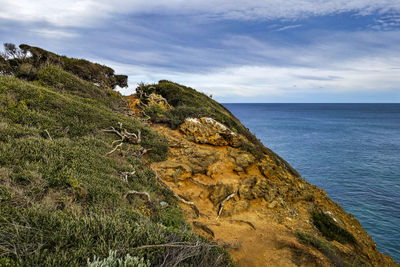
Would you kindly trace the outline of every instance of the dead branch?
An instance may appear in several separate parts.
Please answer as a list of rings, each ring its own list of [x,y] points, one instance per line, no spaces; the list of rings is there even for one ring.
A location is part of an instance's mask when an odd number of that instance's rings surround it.
[[[232,193],[223,200],[220,205],[219,208],[217,219],[218,219],[220,215],[222,212],[225,202],[232,198],[236,195],[236,193]]]
[[[143,191],[141,192],[133,190],[131,190],[127,192],[124,195],[124,199],[126,199],[129,194],[140,195],[146,196],[148,202],[151,202],[151,199],[149,193]]]
[[[121,141],[121,143],[115,146],[114,149],[113,149],[109,152],[105,155],[110,155],[111,154],[117,150],[119,147],[122,151],[122,147],[123,143]]]
[[[118,130],[111,126],[110,129],[104,129],[101,131],[108,132],[109,132],[117,134],[120,138],[112,142],[113,145],[115,142],[126,142],[130,143],[137,144],[141,143],[141,133],[140,129],[136,131],[138,132],[136,133],[131,133],[126,130],[122,125],[124,125],[120,122],[118,122],[119,128],[119,130]]]
[[[249,225],[249,226],[255,230],[256,230],[256,227],[251,222],[243,220],[233,219],[231,220],[230,221],[230,222],[234,222],[245,223]]]
[[[146,245],[134,248],[134,249],[138,249],[157,248],[166,247],[185,248],[195,248],[200,246],[204,246],[212,248],[213,247],[217,247],[221,245],[215,244],[206,244],[198,241],[194,243],[186,242],[176,242],[164,244],[150,245]]]
[[[212,236],[214,239],[215,235],[213,230],[212,230],[206,225],[202,223],[197,221],[193,221],[192,223],[194,227],[201,229]]]
[[[122,144],[125,142],[136,144],[140,144],[141,142],[141,131],[139,130],[138,129],[137,134],[128,132],[124,127],[123,129],[123,125],[120,121],[119,123],[118,121],[119,129],[115,129],[112,125],[109,129],[104,129],[101,131],[107,132],[114,133],[118,135],[120,139],[114,140],[111,145],[113,146],[116,143],[120,143],[117,145],[109,152],[105,155],[113,154],[111,153],[115,152],[119,147],[122,151]],[[147,151],[143,152],[146,153]]]
[[[137,172],[135,170],[131,172],[121,172],[122,178],[121,178],[124,182],[128,182],[128,177],[133,175]]]
[[[175,197],[176,198],[181,202],[185,204],[190,205],[195,212],[197,217],[201,216],[200,215],[200,212],[196,205],[192,202],[186,200],[180,196],[174,191],[170,188],[170,186],[163,181],[158,174],[154,168],[150,167],[153,171],[154,172],[159,183],[172,192]]]

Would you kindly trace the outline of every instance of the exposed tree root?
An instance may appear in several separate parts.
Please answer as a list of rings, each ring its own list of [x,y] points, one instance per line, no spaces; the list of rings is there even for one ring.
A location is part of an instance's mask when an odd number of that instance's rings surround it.
[[[245,223],[249,225],[249,226],[255,230],[256,230],[256,227],[251,222],[244,220],[243,220],[234,219],[230,220],[230,222],[234,222]]]
[[[236,193],[232,193],[223,200],[220,205],[219,208],[217,219],[218,219],[220,215],[222,212],[225,202],[232,198],[236,195]]]
[[[151,202],[151,199],[149,193],[142,191],[144,192],[134,191],[136,190],[131,190],[127,192],[124,195],[124,199],[126,199],[128,195],[132,194],[137,195],[141,195],[146,197],[148,202]]]
[[[193,221],[192,223],[194,227],[201,229],[212,236],[214,239],[215,235],[213,230],[212,230],[206,225],[202,223],[197,221]]]
[[[176,192],[171,189],[169,185],[164,182],[160,177],[154,168],[150,167],[153,171],[154,172],[159,183],[165,187],[172,192],[175,197],[176,198],[181,202],[185,204],[190,205],[195,212],[197,217],[201,216],[200,215],[200,212],[196,205],[195,206],[194,202],[188,201],[183,198],[176,193]]]

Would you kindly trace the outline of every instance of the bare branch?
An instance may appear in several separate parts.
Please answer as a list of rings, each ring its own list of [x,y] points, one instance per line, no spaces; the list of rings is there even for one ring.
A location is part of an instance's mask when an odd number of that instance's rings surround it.
[[[232,198],[236,195],[236,193],[232,193],[223,200],[220,205],[219,208],[217,219],[218,219],[221,213],[222,213],[223,207],[226,201],[227,201]]]
[[[203,243],[198,241],[198,242],[193,243],[187,242],[176,242],[164,244],[152,245],[146,245],[134,248],[134,249],[138,249],[157,248],[164,247],[187,248],[187,247],[194,248],[201,246],[212,247],[217,247],[221,245],[215,244],[209,244]]]
[[[122,149],[122,147],[123,143],[121,141],[121,143],[114,147],[115,148],[106,154],[107,155],[109,155],[116,151],[118,148]]]
[[[135,170],[131,172],[121,172],[122,178],[121,178],[124,182],[128,182],[128,177],[135,174],[136,172]]]

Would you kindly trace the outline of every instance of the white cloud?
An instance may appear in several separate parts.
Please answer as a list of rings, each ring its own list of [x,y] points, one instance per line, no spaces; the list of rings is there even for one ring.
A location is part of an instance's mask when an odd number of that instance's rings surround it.
[[[301,27],[302,25],[300,24],[296,24],[298,25],[290,25],[282,27],[274,31],[278,31],[277,32],[289,30]]]
[[[400,36],[395,32],[366,32],[336,33],[325,38],[321,38],[306,46],[298,46],[292,45],[284,47],[274,44],[263,43],[248,37],[237,36],[224,40],[224,45],[237,48],[237,54],[242,54],[245,59],[253,55],[263,58],[279,59],[275,64],[273,60],[248,61],[241,64],[229,64],[229,62],[224,66],[216,66],[202,72],[191,69],[174,71],[167,67],[137,66],[112,62],[103,62],[113,67],[119,72],[128,74],[131,87],[122,91],[125,94],[133,93],[137,82],[153,83],[161,79],[168,79],[192,87],[221,99],[228,97],[232,100],[244,102],[254,99],[261,101],[267,101],[273,97],[287,98],[304,94],[357,94],[386,92],[399,90],[400,78],[400,49],[397,45],[399,42]],[[391,100],[400,102],[400,98]]]
[[[342,69],[331,66],[321,68],[265,65],[261,66],[248,65],[239,67],[228,67],[206,73],[190,73],[176,72],[150,67],[141,67],[111,62],[103,62],[115,68],[118,72],[129,74],[130,88],[121,89],[121,93],[126,94],[133,93],[138,82],[152,83],[162,79],[171,80],[194,88],[207,94],[211,94],[218,99],[229,97],[245,103],[249,99],[256,99],[263,101],[272,97],[281,97],[305,94],[337,94],[381,92],[397,90],[400,83],[400,76],[399,61],[394,56],[392,61],[385,58],[366,57],[353,61],[345,61],[341,62]],[[400,99],[393,99],[393,101],[400,101]]]
[[[307,16],[324,15],[350,11],[365,15],[374,12],[400,11],[400,0],[332,0],[328,1],[320,0],[254,0],[250,1],[228,0],[213,1],[209,0],[172,0],[168,1],[156,0],[151,1],[143,0],[117,0],[113,1],[105,0],[61,0],[57,1],[49,0],[21,0],[17,1],[11,0],[0,0],[0,19],[23,21],[43,21],[58,26],[76,26],[87,27],[94,26],[114,14],[141,14],[145,13],[201,15],[216,18],[247,19],[295,19]]]
[[[37,35],[44,38],[54,39],[58,39],[73,38],[79,36],[76,33],[64,30],[54,29],[33,29],[29,31]]]

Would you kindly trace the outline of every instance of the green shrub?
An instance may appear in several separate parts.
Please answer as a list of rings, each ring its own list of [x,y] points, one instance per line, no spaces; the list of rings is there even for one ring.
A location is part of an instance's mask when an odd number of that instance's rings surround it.
[[[352,244],[356,243],[356,241],[354,237],[351,233],[346,230],[342,228],[328,215],[323,212],[312,212],[312,219],[314,224],[320,231],[328,240],[335,240],[341,243],[352,243]]]
[[[91,83],[81,79],[70,73],[65,71],[59,67],[50,65],[41,69],[38,73],[38,77],[41,84],[51,87],[56,88],[62,91],[66,91],[70,93],[76,94],[82,97],[93,98],[98,99],[105,96],[105,90],[99,88]]]
[[[320,240],[313,236],[306,233],[300,232],[296,233],[298,239],[301,243],[315,247],[317,249],[323,254],[332,262],[334,266],[341,267],[351,267],[351,265],[346,262],[339,253],[337,248],[324,241]]]
[[[128,266],[137,267],[149,267],[151,266],[149,261],[145,261],[144,258],[133,257],[128,254],[126,255],[122,258],[118,258],[117,255],[117,251],[114,251],[110,250],[109,255],[108,257],[102,260],[94,256],[92,262],[89,258],[87,261],[88,265],[88,267],[130,267]]]
[[[154,172],[146,163],[166,159],[168,147],[166,139],[135,118],[123,114],[125,103],[119,93],[92,83],[96,79],[114,75],[112,69],[81,60],[70,60],[40,49],[34,50],[31,64],[39,70],[39,81],[30,82],[14,77],[0,75],[0,177],[4,185],[0,186],[0,266],[83,266],[96,255],[97,264],[108,263],[109,251],[118,251],[119,260],[127,262],[133,259],[142,259],[155,267],[164,263],[203,266],[231,266],[232,262],[227,252],[193,233],[188,227],[172,193],[158,184]],[[121,151],[110,152],[115,146],[114,141],[119,138],[117,134],[103,131],[120,125],[129,132],[141,132],[141,145],[124,142]],[[192,246],[185,248],[157,248],[135,249],[139,246],[170,243],[171,242],[191,242],[188,244],[201,244],[200,249],[191,250]],[[124,198],[124,194],[131,189],[150,193],[151,199],[148,203]],[[140,146],[148,150],[143,160],[133,153]],[[7,61],[14,68],[31,68],[18,61]],[[97,68],[104,72],[91,80],[90,75]],[[126,80],[121,76],[102,81],[106,83],[117,78],[121,84]],[[168,207],[160,207],[159,202],[168,202]],[[84,72],[79,77],[74,74],[78,70]],[[66,72],[66,61],[71,64]],[[186,259],[179,263],[176,259]],[[58,66],[46,66],[53,63]]]

